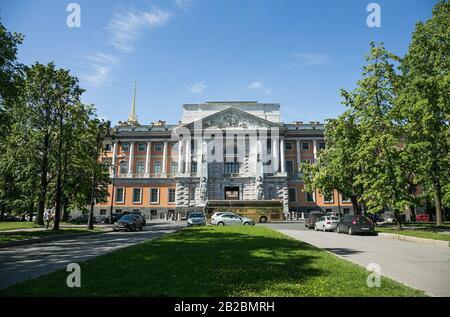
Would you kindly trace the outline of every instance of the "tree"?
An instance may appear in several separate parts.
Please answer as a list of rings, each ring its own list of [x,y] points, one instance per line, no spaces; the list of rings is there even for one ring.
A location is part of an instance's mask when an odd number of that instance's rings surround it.
[[[329,121],[325,127],[325,137],[327,144],[326,149],[322,150],[316,164],[307,163],[302,165],[301,169],[304,174],[303,178],[305,185],[305,190],[311,192],[317,189],[323,193],[328,193],[336,189],[343,194],[350,198],[355,213],[360,214],[359,202],[362,197],[363,192],[363,188],[356,183],[356,178],[360,171],[356,158],[360,135],[359,127],[356,122],[354,114],[350,111],[346,111],[342,115],[335,119]],[[343,92],[344,97],[347,92]]]
[[[419,163],[416,167],[416,172],[424,191],[431,194],[435,201],[436,219],[437,225],[442,225],[444,220],[442,203],[446,190],[449,186],[450,174],[450,134],[449,130],[450,112],[450,2],[443,1],[434,6],[432,18],[424,23],[419,22],[416,26],[408,52],[400,65],[403,72],[402,90],[398,104],[404,120],[406,144],[408,151],[418,158]]]
[[[349,98],[349,103],[353,109],[359,124],[359,128],[361,132],[356,159],[361,171],[356,177],[356,183],[363,187],[363,199],[366,203],[368,213],[375,213],[383,210],[386,206],[393,209],[400,230],[401,228],[400,215],[411,202],[410,178],[412,174],[408,170],[409,153],[402,142],[403,136],[402,122],[395,119],[394,112],[395,105],[399,88],[399,75],[395,70],[395,63],[399,62],[400,58],[389,52],[381,45],[371,44],[371,49],[366,58],[367,63],[363,68],[363,78],[358,82],[358,86]]]
[[[16,100],[18,88],[21,84],[22,72],[22,66],[17,60],[17,52],[18,46],[22,43],[23,39],[22,34],[8,32],[4,26],[0,22],[0,219],[3,219],[5,212],[11,209],[13,197],[17,197],[18,193],[17,185],[15,181],[14,170],[12,166],[8,151],[8,136],[13,122],[10,113],[10,109]]]

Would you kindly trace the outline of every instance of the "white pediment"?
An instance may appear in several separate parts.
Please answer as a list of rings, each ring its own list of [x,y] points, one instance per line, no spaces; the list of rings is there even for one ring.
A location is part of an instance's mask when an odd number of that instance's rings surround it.
[[[263,119],[254,115],[233,107],[231,107],[224,110],[211,115],[186,125],[186,127],[191,128],[197,126],[201,124],[203,129],[209,128],[228,129],[251,129],[281,127],[279,124]]]

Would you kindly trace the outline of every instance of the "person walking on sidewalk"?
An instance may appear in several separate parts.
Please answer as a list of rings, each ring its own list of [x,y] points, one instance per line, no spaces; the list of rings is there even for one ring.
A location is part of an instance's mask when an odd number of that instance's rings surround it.
[[[49,227],[50,220],[51,216],[49,211],[50,210],[46,209],[43,216],[45,224],[45,228],[48,229]]]

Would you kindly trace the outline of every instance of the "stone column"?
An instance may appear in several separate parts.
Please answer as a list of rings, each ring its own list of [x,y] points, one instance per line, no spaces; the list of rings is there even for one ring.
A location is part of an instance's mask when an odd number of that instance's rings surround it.
[[[285,173],[285,144],[284,139],[281,139],[280,142],[280,158],[281,172],[284,173]]]
[[[146,154],[145,167],[145,174],[148,178],[149,174],[149,169],[151,153],[151,142],[147,142]]]
[[[318,162],[317,161],[317,140],[313,140],[313,147],[314,163]]]
[[[134,142],[130,142],[129,154],[128,169],[128,174],[130,177],[133,173],[133,169],[134,151]]]
[[[111,171],[111,175],[112,173],[115,177],[115,174],[117,174],[116,158],[117,154],[117,142],[114,142],[113,145],[112,162],[111,167],[112,165]]]
[[[183,171],[183,140],[179,140],[178,143],[178,173],[182,173]]]
[[[185,173],[190,173],[191,171],[191,144],[190,139],[185,141]]]
[[[167,164],[168,146],[168,141],[164,141],[163,155],[163,159],[162,174],[165,176],[167,173]]]
[[[297,165],[297,169],[300,174],[301,171],[300,169],[301,165],[301,142],[302,141],[298,140],[296,142]]]
[[[279,149],[279,140],[277,139],[273,139],[272,142],[272,161],[273,173],[278,173],[279,165],[278,155]]]

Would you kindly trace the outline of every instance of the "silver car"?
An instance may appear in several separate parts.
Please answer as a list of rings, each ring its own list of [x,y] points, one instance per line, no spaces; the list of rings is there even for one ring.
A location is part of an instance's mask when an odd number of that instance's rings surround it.
[[[315,230],[321,230],[325,232],[327,231],[331,231],[336,230],[337,226],[340,220],[338,217],[332,216],[323,216],[319,218],[318,218],[315,223]]]
[[[255,225],[255,221],[249,218],[239,216],[235,214],[230,213],[227,213],[216,216],[213,220],[212,218],[211,223],[213,225],[222,226],[226,225],[231,226],[251,225]]]
[[[204,214],[200,212],[192,212],[194,213],[190,213],[187,218],[187,226],[200,225],[206,225],[206,218]]]

